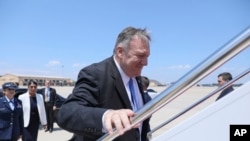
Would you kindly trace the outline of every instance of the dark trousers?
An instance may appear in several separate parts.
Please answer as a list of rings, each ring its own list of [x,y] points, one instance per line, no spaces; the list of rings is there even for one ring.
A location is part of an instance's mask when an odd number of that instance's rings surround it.
[[[28,127],[24,128],[22,139],[22,141],[37,141],[38,133],[40,122],[38,113],[34,114],[35,115],[31,114],[33,115],[30,117],[30,122]]]
[[[45,102],[45,107],[47,119],[47,129],[53,131],[54,116],[53,103],[49,102]]]

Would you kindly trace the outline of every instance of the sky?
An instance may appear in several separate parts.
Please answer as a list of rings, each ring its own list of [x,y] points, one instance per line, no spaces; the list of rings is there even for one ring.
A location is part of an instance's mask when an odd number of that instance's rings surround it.
[[[48,76],[54,76],[70,78],[76,81],[79,70],[86,66],[112,56],[114,46],[117,35],[127,26],[132,26],[140,28],[147,28],[150,32],[152,39],[150,47],[150,56],[148,59],[148,64],[144,68],[141,74],[165,84],[179,80],[183,76],[228,42],[233,39],[241,32],[250,27],[250,0],[211,0],[207,1],[195,0],[156,0],[152,1],[140,0],[111,0],[107,1],[95,0],[45,0],[39,1],[21,0],[0,0],[0,51],[1,55],[0,64],[0,76],[8,73],[13,74]],[[250,60],[250,49],[248,48],[232,59],[201,81],[199,83],[217,83],[217,77],[218,73],[226,71],[231,72],[234,77],[249,68]],[[243,83],[249,80],[249,76],[239,81]]]

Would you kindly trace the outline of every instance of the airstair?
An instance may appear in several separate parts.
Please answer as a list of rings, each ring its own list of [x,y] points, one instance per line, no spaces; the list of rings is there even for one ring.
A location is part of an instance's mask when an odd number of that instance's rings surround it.
[[[250,112],[247,107],[250,107],[250,81],[249,81],[226,96],[212,104],[207,107],[196,114],[187,119],[176,126],[158,136],[158,137],[151,139],[154,141],[229,141],[230,133],[230,126],[235,125],[250,125]]]
[[[248,110],[250,106],[250,80],[226,96],[202,109],[198,112],[157,136],[152,136],[155,132],[183,115],[198,105],[205,102],[211,97],[215,95],[215,94],[233,84],[233,83],[249,74],[250,68],[249,68],[237,76],[232,80],[196,101],[183,109],[182,111],[171,117],[166,117],[166,121],[165,121],[153,129],[148,133],[148,137],[153,137],[149,140],[156,141],[229,141],[230,135],[230,127],[234,125],[250,125],[250,111]],[[151,116],[159,110],[173,101],[188,90],[228,61],[250,47],[250,26],[237,36],[222,47],[217,50],[194,68],[182,77],[175,83],[166,89],[136,112],[136,116],[132,120],[132,125],[135,125]],[[118,132],[114,130],[114,134],[110,135],[107,134],[100,138],[99,141],[109,141],[114,139],[118,136]]]

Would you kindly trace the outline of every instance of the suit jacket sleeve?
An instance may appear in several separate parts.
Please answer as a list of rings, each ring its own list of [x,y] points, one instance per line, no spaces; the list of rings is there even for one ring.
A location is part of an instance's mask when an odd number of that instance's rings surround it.
[[[44,103],[43,96],[40,94],[36,93],[37,105],[38,110],[39,114],[40,121],[42,125],[46,125],[47,123],[46,115]]]
[[[59,116],[58,122],[59,126],[67,130],[75,133],[82,136],[87,136],[90,138],[95,138],[99,137],[103,134],[102,131],[102,116],[107,109],[103,108],[99,108],[101,103],[97,100],[99,100],[100,96],[99,86],[100,80],[99,76],[100,72],[92,67],[87,67],[89,68],[82,69],[79,74],[78,77],[75,87],[72,94],[61,107],[59,111]]]
[[[82,140],[95,140],[99,138],[104,134],[102,131],[103,127],[102,122],[102,117],[104,113],[107,109],[132,109],[132,108],[126,89],[124,85],[120,74],[118,70],[112,57],[111,57],[99,63],[93,64],[81,70],[78,76],[78,79],[72,93],[61,107],[58,114],[58,122],[59,126],[67,130],[76,134]],[[135,136],[139,136],[139,129],[132,129],[126,132],[123,136],[119,136],[116,140],[127,141],[134,141],[136,140]]]

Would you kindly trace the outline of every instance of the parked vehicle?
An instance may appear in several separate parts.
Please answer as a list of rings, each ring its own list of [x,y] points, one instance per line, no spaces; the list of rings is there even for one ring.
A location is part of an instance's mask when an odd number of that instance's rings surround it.
[[[19,88],[15,90],[17,91],[16,92],[15,97],[17,98],[19,95],[24,93],[27,92],[27,88]],[[0,89],[0,97],[3,96],[2,89]]]

